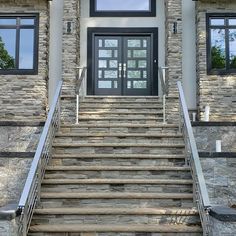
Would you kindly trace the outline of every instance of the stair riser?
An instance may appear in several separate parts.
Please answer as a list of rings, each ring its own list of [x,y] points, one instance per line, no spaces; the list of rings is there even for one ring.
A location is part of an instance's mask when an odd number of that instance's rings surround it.
[[[153,112],[158,113],[162,110],[162,106],[157,106],[159,105],[153,106],[151,107],[153,108],[148,108],[146,107],[151,105],[144,105],[139,107],[135,106],[130,106],[126,104],[127,105],[123,105],[117,106],[119,105],[107,106],[103,106],[105,107],[93,105],[85,106],[80,106],[79,112],[121,112],[119,113],[126,112]],[[75,106],[69,107],[75,111]]]
[[[58,137],[55,139],[55,143],[102,143],[138,143],[142,144],[147,143],[147,144],[151,143],[156,144],[162,143],[177,144],[184,144],[184,142],[182,138],[174,138],[176,137],[170,138],[161,138],[149,137],[151,138],[145,137],[108,137],[110,136],[104,137],[69,137],[63,136],[65,137]]]
[[[126,123],[133,124],[158,124],[162,122],[163,120],[160,116],[159,118],[151,119],[117,119],[110,119],[106,120],[100,119],[87,119],[85,120],[79,119],[79,125],[89,125],[94,124],[99,125],[118,124],[128,124]]]
[[[118,127],[109,127],[109,124],[106,124],[105,127],[61,127],[60,132],[65,133],[111,133],[113,134],[118,133],[122,133],[126,134],[133,133],[140,133],[147,134],[151,133],[162,134],[174,134],[178,133],[178,128],[174,128],[150,127]]]
[[[94,192],[98,191],[125,192],[142,192],[163,193],[192,193],[192,186],[191,184],[187,185],[167,185],[159,184],[161,185],[135,184],[90,184],[86,185],[82,184],[58,185],[58,184],[51,185],[43,184],[42,187],[42,191],[45,192],[74,192],[78,189],[83,192],[87,191]]]
[[[156,147],[158,148],[148,147],[87,147],[67,148],[61,148],[57,147],[56,149],[55,147],[55,154],[76,154],[80,153],[80,154],[84,153],[93,154],[184,154],[184,152],[183,148],[175,148],[175,147],[167,149],[168,148],[164,148]]]
[[[73,165],[80,166],[109,165],[113,166],[116,165],[125,165],[130,166],[134,165],[139,166],[151,165],[156,166],[154,165],[165,166],[182,166],[186,163],[184,159],[149,159],[121,158],[99,158],[101,159],[95,158],[63,158],[65,159],[57,158],[53,158],[51,164],[54,165],[65,166],[69,166]]]
[[[110,98],[101,98],[103,97],[90,98],[86,97],[83,101],[83,103],[90,103],[88,102],[95,103],[93,102],[102,103],[116,102],[121,103],[161,103],[160,99],[158,98],[140,98],[128,97]]]
[[[193,205],[193,199],[49,199],[41,198],[41,204],[44,208],[61,207],[99,207],[125,207],[123,208],[139,207],[143,206],[144,207],[192,207]]]
[[[49,171],[48,170],[45,176],[46,179],[64,179],[62,178],[71,179],[76,179],[97,178],[107,178],[116,179],[114,178],[127,179],[131,178],[133,179],[138,177],[140,179],[191,179],[191,173],[188,171]]]
[[[73,224],[127,224],[127,222],[131,224],[161,224],[174,224],[193,225],[199,224],[199,217],[195,216],[184,216],[170,215],[172,216],[164,215],[109,215],[34,215],[32,225],[35,223],[48,224],[60,224],[64,223]]]
[[[94,232],[89,233],[85,234],[87,233],[50,233],[44,232],[46,233],[29,233],[28,236],[201,236],[204,234],[200,233],[177,233],[179,232],[171,233],[160,233],[156,232],[152,233],[144,233],[146,232],[140,233],[127,233],[119,232],[113,233],[109,232],[101,233],[92,233]]]
[[[130,113],[124,114],[120,113],[116,114],[108,114],[110,113],[102,114],[104,113],[98,114],[93,114],[92,112],[89,114],[79,114],[79,118],[88,119],[108,119],[112,118],[113,119],[134,119],[138,118],[139,119],[156,119],[162,117],[163,113],[161,111],[161,113],[159,112],[155,114],[145,114],[145,112],[142,114],[128,114]]]

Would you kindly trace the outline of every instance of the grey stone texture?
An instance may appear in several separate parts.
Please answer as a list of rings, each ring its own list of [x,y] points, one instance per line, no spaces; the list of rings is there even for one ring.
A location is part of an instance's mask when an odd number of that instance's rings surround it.
[[[0,126],[0,151],[3,152],[33,152],[36,150],[42,129],[42,127],[18,127],[4,126]]]
[[[48,38],[49,40],[48,29],[49,16],[48,7],[48,1],[44,0],[38,1],[40,0],[2,0],[0,3],[1,13],[39,13],[39,48],[38,75],[1,75],[0,96],[0,120],[45,120],[47,98],[47,88],[48,66]]]
[[[0,183],[0,207],[7,205],[12,203],[17,204],[24,186],[25,180],[26,180],[32,159],[22,158],[9,158],[5,157],[1,158],[0,159],[0,176],[1,180]]]
[[[234,126],[196,126],[198,127],[193,127],[195,137],[198,149],[198,151],[203,152],[215,152],[216,140],[222,140],[222,152],[236,152],[236,127]]]
[[[212,232],[211,230],[211,235],[214,236],[235,236],[236,232],[236,223],[232,222],[232,223],[227,222],[223,222],[216,219],[210,216],[210,221]]]
[[[15,220],[9,221],[3,221],[5,220],[0,221],[0,235],[3,236],[19,236],[18,231],[18,224],[17,220],[13,219]]]
[[[236,180],[235,174],[236,164],[236,160],[233,158],[201,158],[201,162],[204,174],[211,203],[211,204],[216,205],[222,205],[231,207],[231,206],[236,204],[236,192],[235,188]]]
[[[207,74],[207,67],[206,34],[207,31],[206,26],[206,13],[230,13],[236,11],[236,2],[232,0],[202,0],[196,2],[196,9],[197,13],[196,17],[197,27],[197,65],[197,100],[198,104],[199,116],[200,120],[203,120],[205,106],[209,105],[211,109],[210,112],[210,121],[236,121],[236,89],[235,76],[229,74],[224,76],[210,75]]]

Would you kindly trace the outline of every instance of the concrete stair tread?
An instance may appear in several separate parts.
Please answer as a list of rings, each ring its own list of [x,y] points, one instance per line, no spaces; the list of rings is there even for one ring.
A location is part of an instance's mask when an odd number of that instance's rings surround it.
[[[70,133],[61,132],[56,134],[56,137],[94,137],[138,137],[153,138],[151,137],[158,138],[183,138],[183,135],[181,134],[168,134],[162,133],[164,134],[158,133],[107,133],[103,132],[99,133],[74,133],[68,132]]]
[[[98,179],[100,178],[92,179],[60,179],[56,178],[58,179],[44,179],[42,183],[43,184],[90,184],[156,184],[175,185],[190,185],[194,182],[192,180],[184,179],[105,179]]]
[[[201,227],[197,226],[175,225],[162,225],[154,224],[156,225],[146,224],[142,224],[144,225],[138,224],[114,225],[98,225],[100,224],[95,225],[85,224],[81,225],[75,224],[62,224],[58,225],[37,225],[31,226],[29,231],[32,232],[70,232],[68,233],[77,232],[150,232],[171,233],[187,233],[202,232],[202,231]]]
[[[110,120],[110,121],[117,120],[128,120],[126,121],[132,120],[130,121],[137,120],[158,121],[162,121],[163,118],[161,117],[153,117],[147,118],[149,117],[142,117],[144,118],[135,116],[129,117],[90,117],[92,116],[82,117],[80,115],[79,119],[79,123],[80,121],[91,120],[105,121]]]
[[[77,153],[79,154],[53,154],[53,158],[67,159],[80,158],[88,159],[93,158],[117,158],[132,159],[130,158],[139,159],[183,159],[186,157],[183,155],[177,154],[169,155],[161,154],[163,155],[151,154],[89,154],[83,153],[85,154],[81,154]]]
[[[191,199],[193,198],[193,194],[187,193],[147,193],[127,192],[115,192],[117,193],[111,192],[77,192],[72,192],[74,193],[68,192],[63,192],[65,193],[57,192],[42,192],[41,194],[41,198],[52,199],[104,199]]]
[[[80,111],[79,114],[82,115],[82,114],[85,115],[107,115],[114,114],[121,115],[132,114],[130,115],[135,114],[139,115],[141,114],[146,115],[150,115],[150,114],[152,115],[161,114],[164,112],[162,111],[154,111],[156,112],[150,111],[145,111],[147,112],[139,111],[112,111],[106,110],[108,111],[101,110],[103,111]]]
[[[103,166],[78,166],[63,166],[57,165],[59,166],[49,166],[45,169],[48,171],[190,171],[190,169],[189,167],[181,166]]]
[[[135,116],[127,117],[118,117],[120,116],[114,117],[95,117],[89,116],[85,117],[79,116],[79,122],[81,121],[90,120],[107,121],[107,120],[111,121],[116,120],[128,120],[126,121],[133,120],[131,121],[135,120],[139,120],[152,121],[161,121],[162,119],[162,117],[148,117],[150,118],[144,117],[139,117]]]
[[[53,143],[53,146],[56,147],[69,147],[67,148],[74,147],[146,147],[153,148],[157,147],[162,148],[183,148],[186,146],[183,144],[165,143],[158,143],[160,144],[152,143],[154,144],[146,143],[65,143],[61,143],[57,142],[59,143]]]
[[[94,99],[108,99],[106,98],[114,99],[118,99],[116,98],[126,100],[130,98],[131,99],[158,99],[161,97],[157,96],[134,96],[136,95],[132,96],[118,95],[103,95],[105,96],[101,95],[89,95],[85,96],[85,100],[87,98]]]
[[[103,207],[97,208],[87,207],[83,207],[85,208],[51,208],[37,209],[35,210],[35,214],[48,215],[57,215],[55,214],[61,215],[65,214],[66,215],[74,214],[89,215],[87,214],[96,215],[198,215],[198,211],[194,208],[142,208],[144,207],[136,208],[119,208],[113,207],[107,208]]]
[[[165,124],[161,123],[157,124],[135,124],[127,123],[119,124],[115,123],[101,124],[67,124],[65,123],[61,125],[61,128],[81,128],[85,127],[88,128],[92,127],[99,128],[104,128],[108,127],[117,128],[124,128],[122,127],[129,128],[178,128],[178,125],[174,124]]]
[[[156,105],[158,104],[156,103],[148,104],[138,104],[138,101],[137,103],[123,104],[122,103],[118,104],[108,104],[106,105],[102,103],[95,103],[85,104],[81,103],[80,108],[87,108],[104,109],[108,109],[106,108],[115,109],[161,109],[161,107]]]

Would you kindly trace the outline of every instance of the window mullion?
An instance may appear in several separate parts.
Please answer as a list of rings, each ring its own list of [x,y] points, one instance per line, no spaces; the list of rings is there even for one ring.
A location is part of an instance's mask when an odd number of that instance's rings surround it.
[[[20,47],[20,18],[17,18],[16,34],[16,69],[19,69],[19,63]]]
[[[225,35],[226,33],[225,37],[225,41],[226,53],[226,70],[229,70],[230,68],[230,60],[229,56],[230,58],[229,47],[229,29],[228,26],[225,30]]]

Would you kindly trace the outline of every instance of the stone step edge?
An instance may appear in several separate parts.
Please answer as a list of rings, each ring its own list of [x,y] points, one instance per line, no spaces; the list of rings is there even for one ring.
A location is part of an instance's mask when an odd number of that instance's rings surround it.
[[[126,104],[114,104],[116,105],[109,104],[107,105],[112,105],[111,107],[105,106],[104,105],[104,104],[99,105],[95,103],[87,104],[80,103],[80,110],[83,109],[89,108],[102,109],[139,109],[137,110],[144,109],[162,109],[162,106],[158,105],[159,104],[147,105],[144,104],[140,105],[134,104],[130,105]]]
[[[72,192],[74,193],[66,192],[62,193],[58,192],[51,192],[49,193],[45,192],[41,192],[41,198],[44,199],[193,199],[193,194],[187,193],[189,194],[183,193],[138,193],[134,192],[134,193],[126,192],[118,193],[120,192],[113,193],[115,192],[90,192],[78,193]]]
[[[61,126],[61,128],[80,128],[84,127],[91,128],[89,127],[100,128],[177,128],[180,126],[173,124],[165,124],[161,123],[157,124],[137,124],[127,123],[119,124],[115,123],[103,124],[70,124],[62,123]]]
[[[161,102],[163,101],[156,99],[157,100],[153,100],[149,99],[145,101],[146,100],[138,100],[140,101],[135,100],[131,101],[133,100],[126,101],[128,100],[120,100],[104,99],[100,100],[96,99],[92,99],[86,100],[86,99],[82,101],[81,104],[99,103],[99,105],[102,101],[103,104],[156,104],[161,105]]]
[[[56,184],[60,185],[73,184],[97,184],[95,185],[102,184],[147,184],[152,185],[150,184],[169,185],[192,185],[194,181],[190,180],[180,179],[181,180],[171,179],[44,179],[42,182],[43,185],[52,185]]]
[[[183,135],[181,134],[167,134],[149,133],[70,133],[61,132],[56,134],[56,137],[138,137],[153,138],[151,137],[158,138],[183,138]]]
[[[49,166],[45,169],[48,171],[189,171],[190,169],[190,167],[180,166],[62,166],[58,165],[60,166]]]
[[[90,121],[94,120],[101,121],[107,121],[118,120],[122,121],[127,120],[127,121],[131,120],[134,121],[132,120],[148,121],[161,121],[164,119],[161,117],[153,118],[143,117],[145,118],[135,117],[81,117],[80,115],[79,119],[79,123],[81,121],[85,121],[89,120]]]
[[[81,225],[75,224],[66,224],[54,225],[50,224],[52,225],[39,225],[31,226],[29,230],[31,232],[55,232],[53,233],[62,232],[68,233],[87,232],[150,232],[171,233],[189,233],[202,232],[202,230],[200,226],[195,226],[175,225],[168,225],[170,224],[162,225],[155,225],[147,224],[143,225],[139,224],[113,225],[115,224],[107,225],[87,225],[85,224]]]
[[[106,114],[104,115],[112,114],[123,115],[127,115],[131,114],[131,115],[135,114],[136,115],[152,115],[163,114],[163,111],[158,111],[154,112],[148,111],[145,112],[141,111],[142,112],[138,111],[81,111],[80,110],[79,115],[102,115]]]
[[[41,215],[73,215],[71,214],[80,215],[173,215],[190,216],[198,215],[198,211],[194,208],[141,208],[116,208],[112,207],[108,208],[95,208],[88,207],[84,208],[53,208],[35,209],[34,214]]]
[[[67,159],[71,159],[75,158],[79,159],[93,158],[118,158],[131,159],[129,158],[138,159],[185,159],[185,156],[183,155],[179,155],[175,154],[171,155],[167,155],[163,154],[164,155],[140,154],[53,154],[52,157],[54,159],[63,159],[63,158]]]
[[[180,144],[164,143],[155,144],[157,143],[150,144],[138,143],[95,143],[89,142],[91,143],[53,143],[53,147],[63,147],[67,148],[86,147],[135,147],[160,148],[184,148],[185,146],[184,144]]]

